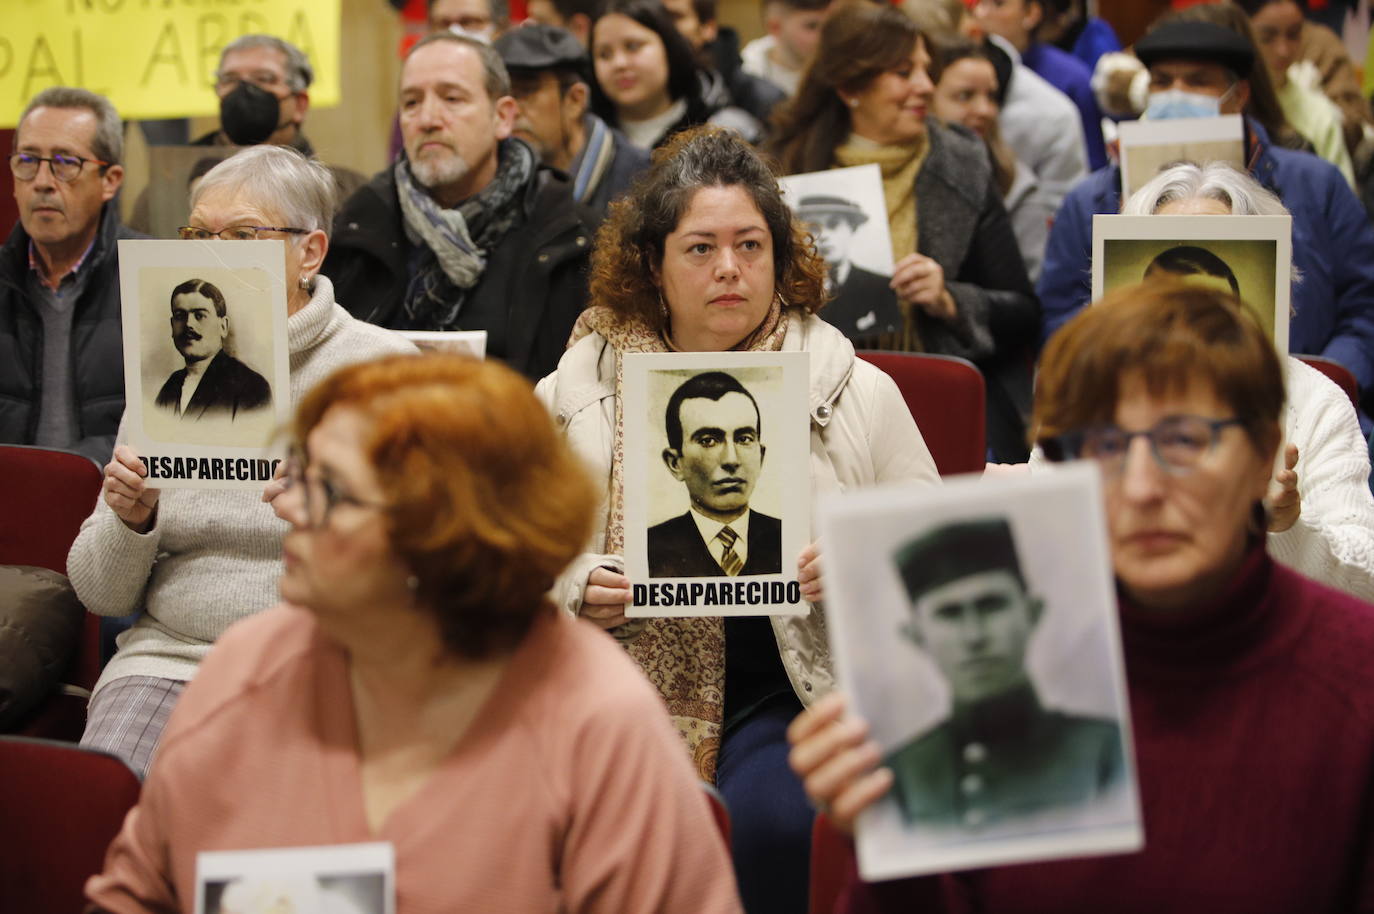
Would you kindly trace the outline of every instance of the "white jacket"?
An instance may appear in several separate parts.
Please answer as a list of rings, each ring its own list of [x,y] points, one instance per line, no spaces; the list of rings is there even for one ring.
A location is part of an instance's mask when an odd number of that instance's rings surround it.
[[[816,317],[790,312],[782,350],[811,352],[809,405],[811,417],[810,471],[813,509],[821,493],[851,490],[879,483],[905,481],[933,485],[939,479],[935,464],[894,381],[883,372],[856,357],[851,343],[838,330]],[[556,372],[539,382],[537,392],[604,492],[590,549],[571,564],[554,587],[554,598],[566,612],[577,614],[590,570],[605,565],[624,572],[623,557],[603,553],[609,508],[615,416],[615,353],[605,339],[594,333],[578,341],[564,355]],[[806,705],[833,689],[833,677],[822,606],[814,604],[806,616],[775,616],[770,618],[783,663],[798,698]]]

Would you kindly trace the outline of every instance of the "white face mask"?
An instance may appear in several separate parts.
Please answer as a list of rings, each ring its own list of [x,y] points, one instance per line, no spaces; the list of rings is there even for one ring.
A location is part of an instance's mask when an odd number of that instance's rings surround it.
[[[1222,101],[1232,90],[1228,89],[1221,97],[1181,90],[1168,90],[1151,93],[1145,115],[1147,120],[1162,120],[1180,118],[1214,117],[1219,115]]]

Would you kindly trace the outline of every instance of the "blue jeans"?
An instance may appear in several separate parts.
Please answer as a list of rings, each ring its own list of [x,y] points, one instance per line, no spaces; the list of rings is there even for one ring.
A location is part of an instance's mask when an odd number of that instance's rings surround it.
[[[770,698],[724,734],[717,764],[717,783],[731,816],[732,854],[746,914],[805,914],[808,908],[810,843],[814,813],[795,774],[788,768],[785,729],[802,708],[793,694]]]

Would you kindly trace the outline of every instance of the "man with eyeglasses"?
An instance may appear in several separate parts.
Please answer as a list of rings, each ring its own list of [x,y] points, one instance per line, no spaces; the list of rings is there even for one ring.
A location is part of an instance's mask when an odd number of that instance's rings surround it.
[[[214,75],[215,89],[220,101],[221,128],[195,140],[192,145],[289,145],[308,155],[313,155],[313,149],[301,130],[309,105],[309,87],[313,80],[313,69],[306,55],[292,44],[274,36],[262,34],[249,34],[232,41],[222,51],[218,69]]]
[[[574,202],[568,177],[543,165],[529,145],[512,135],[519,110],[504,63],[495,49],[472,38],[445,31],[426,36],[411,49],[402,67],[399,102],[405,156],[352,195],[341,207],[323,271],[335,281],[341,301],[359,318],[389,329],[435,331],[486,330],[488,352],[536,381],[556,368],[575,322],[586,304],[586,271],[591,239],[586,226],[595,220]]]
[[[114,198],[122,182],[122,128],[118,114],[106,98],[82,89],[54,87],[35,95],[21,115],[9,161],[20,218],[0,254],[0,442],[74,450],[103,463],[109,459],[125,402],[117,239],[143,237],[121,226]]]
[[[894,774],[892,795],[906,824],[927,828],[953,828],[977,835],[1018,820],[1075,811],[1107,798],[1124,782],[1124,757],[1120,728],[1115,721],[1045,708],[1026,667],[1028,649],[1044,613],[1043,601],[1028,589],[1008,519],[991,517],[952,522],[923,533],[899,547],[892,559],[910,600],[910,613],[899,632],[926,655],[945,680],[951,696],[950,716],[891,752],[883,762]]]
[[[1312,154],[1280,147],[1250,114],[1250,77],[1257,60],[1251,40],[1219,24],[1181,19],[1192,11],[1186,10],[1166,18],[1134,46],[1135,54],[1149,68],[1150,94],[1146,117],[1153,120],[1243,113],[1248,174],[1279,197],[1293,218],[1293,265],[1303,280],[1293,285],[1293,313],[1289,333],[1289,351],[1325,356],[1341,363],[1354,374],[1364,395],[1361,424],[1367,433],[1374,381],[1374,231],[1367,213],[1336,167]],[[1088,177],[1070,193],[1053,221],[1038,289],[1043,311],[1043,338],[1047,338],[1091,300],[1092,215],[1120,212],[1121,192],[1119,165],[1109,165]]]

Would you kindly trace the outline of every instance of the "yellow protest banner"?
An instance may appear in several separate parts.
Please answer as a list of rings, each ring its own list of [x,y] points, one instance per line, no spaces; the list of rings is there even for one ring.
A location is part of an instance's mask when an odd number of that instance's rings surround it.
[[[109,97],[124,119],[136,119],[212,115],[219,111],[212,84],[221,49],[235,38],[248,33],[269,33],[293,43],[308,55],[316,75],[310,90],[311,105],[325,107],[339,104],[340,0],[2,0],[4,28],[0,30],[0,127],[14,127],[29,97],[52,85],[84,87]]]

